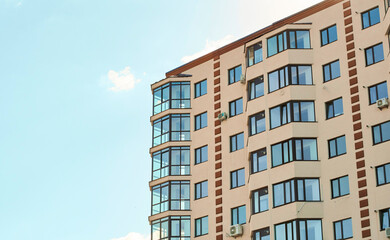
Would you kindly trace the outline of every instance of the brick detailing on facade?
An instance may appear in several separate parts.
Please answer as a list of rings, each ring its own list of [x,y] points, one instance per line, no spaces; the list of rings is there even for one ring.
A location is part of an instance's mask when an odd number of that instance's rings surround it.
[[[369,213],[369,203],[367,198],[368,194],[367,187],[366,166],[364,158],[363,141],[363,134],[361,130],[362,124],[360,110],[360,100],[357,74],[355,46],[354,37],[353,20],[351,16],[352,11],[351,6],[351,0],[346,0],[343,4],[344,23],[346,38],[346,44],[348,64],[350,95],[352,104],[351,108],[353,114],[352,117],[354,136],[354,140],[358,185],[359,191],[358,190],[360,212],[361,232],[361,238],[364,239],[369,239],[371,236]],[[357,236],[353,236],[356,238],[360,238]]]

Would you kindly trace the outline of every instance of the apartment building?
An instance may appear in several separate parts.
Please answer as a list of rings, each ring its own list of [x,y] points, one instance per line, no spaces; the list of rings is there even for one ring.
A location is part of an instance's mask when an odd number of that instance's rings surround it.
[[[223,239],[284,240],[371,239],[381,240],[387,239],[386,232],[390,225],[390,112],[388,104],[390,61],[389,37],[390,23],[389,0],[326,0],[166,73],[166,78],[153,84],[153,113],[150,120],[153,128],[152,145],[150,152],[152,160],[151,199],[151,214],[149,218],[153,240]]]

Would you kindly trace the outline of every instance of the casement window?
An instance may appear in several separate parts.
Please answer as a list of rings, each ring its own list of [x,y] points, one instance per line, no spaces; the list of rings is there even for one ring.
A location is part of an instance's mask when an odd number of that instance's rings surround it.
[[[323,65],[323,78],[324,82],[328,82],[329,81],[337,78],[340,77],[340,67],[339,60],[337,60],[330,63]]]
[[[378,186],[390,183],[390,163],[376,167],[376,171],[377,185]]]
[[[304,179],[292,179],[284,182],[278,183],[273,185],[273,201],[274,207],[282,206],[283,205],[294,202],[299,201],[311,202],[312,201],[320,201],[320,190],[319,179],[312,179],[306,178]]]
[[[390,208],[386,208],[388,209],[384,209],[379,211],[380,225],[380,229],[381,231],[385,230],[385,229],[390,227]]]
[[[171,239],[190,240],[191,236],[191,216],[170,216],[160,219],[156,220],[152,222],[152,233],[151,240],[167,240]]]
[[[362,20],[362,28],[364,29],[374,25],[380,23],[380,18],[379,7],[377,7],[370,10],[366,11],[361,14]]]
[[[262,148],[262,149],[250,153],[251,167],[251,174],[252,174],[263,171],[267,169],[267,153],[266,148]]]
[[[170,114],[154,121],[153,124],[153,147],[169,141],[190,141],[190,114]]]
[[[205,112],[195,116],[195,130],[197,130],[207,127],[207,112]]]
[[[278,106],[274,107],[270,109],[270,119],[271,129],[287,124],[291,122],[315,122],[315,112],[314,101],[291,101]]]
[[[330,119],[338,116],[343,115],[343,104],[341,96],[340,98],[335,99],[327,102],[325,103],[326,111],[326,119]]]
[[[384,60],[383,44],[381,43],[378,44],[367,48],[366,47],[365,52],[366,66],[369,66],[382,61]]]
[[[265,113],[264,111],[253,115],[249,117],[249,123],[250,121],[249,130],[250,136],[252,136],[254,135],[265,131]]]
[[[370,105],[373,104],[375,104],[377,100],[384,98],[388,98],[388,95],[387,82],[383,82],[372,86],[368,88],[369,94],[369,101]]]
[[[242,69],[241,65],[238,66],[228,70],[228,81],[229,85],[239,81],[241,77],[242,73]]]
[[[243,132],[232,136],[230,136],[230,152],[233,152],[241,149],[244,148],[244,134]]]
[[[267,39],[267,56],[269,57],[288,49],[309,49],[311,48],[310,43],[310,37],[309,30],[287,30],[272,37]]]
[[[229,102],[229,117],[232,117],[243,113],[243,100],[244,99],[240,98],[233,101]]]
[[[275,71],[268,73],[268,87],[269,93],[273,92],[279,89],[286,87],[290,85],[313,85],[312,74],[312,69],[311,65],[289,65]]]
[[[195,98],[202,96],[206,94],[207,94],[207,80],[202,80],[204,81],[201,81],[197,83],[195,83]]]
[[[164,85],[153,90],[153,114],[159,113],[169,109],[186,108],[190,108],[190,82],[171,82]]]
[[[275,225],[275,240],[322,240],[322,225],[321,220],[317,219],[298,219],[294,220]]]
[[[335,240],[341,240],[348,239],[353,237],[352,224],[352,220],[351,218],[347,218],[349,219],[340,220],[333,223],[334,229],[334,236]]]
[[[332,192],[332,199],[340,197],[347,195],[349,195],[350,192],[349,187],[349,180],[348,176],[345,176],[341,177],[331,180]]]
[[[231,189],[238,188],[236,187],[244,186],[245,184],[245,169],[243,168],[231,172],[230,174],[231,180]]]
[[[252,214],[254,214],[266,211],[269,209],[268,202],[268,189],[267,187],[252,191]]]
[[[388,141],[390,140],[390,121],[388,121],[374,126],[372,127],[373,141],[374,145],[377,144]]]
[[[346,153],[346,143],[345,136],[342,136],[328,140],[328,146],[329,152],[328,150],[329,158],[337,157],[336,156],[342,155]]]
[[[252,236],[252,240],[270,240],[270,231],[269,227],[265,227],[267,228],[260,229],[255,231],[253,231]]]
[[[202,236],[208,234],[208,216],[206,216],[204,217],[195,219],[195,237]]]
[[[244,205],[242,206],[236,207],[231,209],[231,225],[241,224],[245,224],[246,222],[246,206]]]
[[[299,138],[294,138],[275,144],[271,146],[271,151],[272,167],[274,167],[294,161],[313,161],[318,160],[317,151],[317,140],[314,138],[303,139]]]
[[[197,183],[195,185],[195,200],[207,197],[208,195],[208,182],[207,180],[199,183]]]
[[[259,97],[264,96],[264,77],[262,76],[260,76],[256,78],[249,81],[248,82],[248,100],[252,100]]]
[[[249,67],[253,65],[263,61],[263,57],[262,42],[259,42],[247,48],[247,66]]]
[[[170,181],[154,186],[152,189],[152,215],[171,210],[190,210],[190,181]]]
[[[337,41],[337,28],[336,24],[334,25],[329,27],[325,29],[321,30],[321,46],[323,46],[331,43]]]
[[[155,180],[167,176],[186,175],[190,175],[190,147],[170,147],[153,153],[152,158],[153,159],[152,164],[152,179]]]
[[[201,163],[208,161],[208,146],[206,145],[207,146],[203,146],[199,148],[195,149],[195,165]]]

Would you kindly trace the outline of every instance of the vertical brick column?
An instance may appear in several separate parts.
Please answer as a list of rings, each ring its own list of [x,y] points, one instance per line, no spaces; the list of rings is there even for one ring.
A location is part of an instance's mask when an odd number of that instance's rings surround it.
[[[218,116],[221,112],[221,106],[220,75],[220,60],[219,56],[214,58],[214,119],[215,151],[215,189],[216,220],[216,240],[223,240],[223,219],[222,212],[223,214],[222,203],[222,156],[221,149],[222,151],[221,136],[221,123],[218,119]]]
[[[352,116],[354,136],[354,145],[358,183],[358,188],[361,228],[361,239],[371,238],[371,232],[369,214],[369,207],[367,186],[366,169],[364,154],[364,149],[362,127],[360,108],[360,98],[359,93],[357,72],[356,63],[356,57],[354,37],[353,22],[352,16],[351,1],[347,0],[343,4],[344,22],[346,38],[346,44],[348,67],[349,81],[352,112]]]

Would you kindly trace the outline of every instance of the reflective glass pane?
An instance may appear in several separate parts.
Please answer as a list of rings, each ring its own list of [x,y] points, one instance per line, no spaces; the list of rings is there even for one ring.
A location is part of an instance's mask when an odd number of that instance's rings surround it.
[[[379,44],[379,45],[373,47],[374,55],[374,62],[378,62],[384,60],[383,44]]]
[[[309,31],[296,31],[297,41],[297,48],[305,49],[310,48],[310,42]]]
[[[390,140],[390,121],[382,124],[381,125],[381,131],[382,137],[382,141],[386,141]]]
[[[337,138],[337,151],[338,155],[340,155],[346,153],[346,145],[345,136],[344,136]]]
[[[322,231],[321,220],[307,220],[307,232],[308,240],[322,240]]]
[[[311,66],[298,66],[299,78],[299,85],[311,85],[312,83],[312,77]]]
[[[369,13],[367,12],[362,14],[362,19],[363,29],[368,27],[370,26],[369,17]]]
[[[276,144],[278,145],[273,145],[271,151],[273,152],[271,153],[272,159],[272,166],[274,167],[282,164],[282,144]]]
[[[383,166],[381,167],[379,167],[376,169],[377,171],[376,170],[377,174],[377,184],[380,185],[385,183],[385,174],[384,170],[385,170]],[[390,165],[389,166],[390,168]]]
[[[270,110],[271,124],[271,129],[277,127],[281,125],[280,108],[281,107],[275,107],[277,108],[273,108]]]
[[[332,197],[334,198],[340,196],[339,185],[338,186],[339,182],[336,178],[336,180],[332,180]]]
[[[267,40],[268,56],[271,56],[276,54],[277,52],[277,37],[275,36],[273,37],[272,37]]]
[[[371,25],[372,25],[376,24],[380,22],[380,17],[379,8],[374,8],[376,9],[372,9],[370,12],[370,21]]]
[[[301,111],[301,121],[305,122],[314,121],[315,121],[314,107],[314,103],[312,102],[302,102],[300,103]]]
[[[341,222],[339,221],[340,222],[335,222],[334,226],[335,236],[336,240],[338,240],[342,239],[342,235]]]
[[[348,176],[340,178],[340,194],[341,196],[349,194],[349,183]]]
[[[334,100],[334,116],[342,115],[343,113],[343,107],[342,98]]]
[[[366,56],[366,65],[372,65],[374,63],[373,54],[373,50],[374,49],[370,48],[365,50]]]
[[[269,92],[272,92],[278,89],[279,89],[279,84],[278,71],[274,71],[276,72],[273,72],[269,74],[268,73],[269,88]]]
[[[378,99],[384,98],[388,98],[387,82],[386,82],[379,84],[377,87],[378,95]]]
[[[304,160],[317,160],[317,148],[316,139],[303,139],[303,156]]]
[[[351,238],[352,238],[353,234],[352,227],[352,219],[345,219],[347,220],[343,220],[343,235],[344,239]]]
[[[328,44],[328,33],[327,29],[322,31],[321,32],[321,37],[322,45],[324,45]]]
[[[306,201],[320,201],[320,197],[319,180],[317,179],[309,179],[305,180],[305,185]]]
[[[329,38],[329,42],[333,42],[337,40],[337,29],[336,25],[331,27],[328,30]]]
[[[284,204],[284,186],[282,182],[281,184],[277,184],[273,186],[274,205],[274,207],[276,207]]]
[[[340,66],[339,61],[335,61],[337,62],[334,62],[330,64],[331,66],[332,75],[332,79],[334,79],[340,77]]]
[[[324,82],[329,81],[331,79],[330,72],[330,65],[326,65],[323,67],[324,81]]]
[[[287,240],[286,237],[286,233],[285,224],[280,224],[275,226],[275,240]]]

